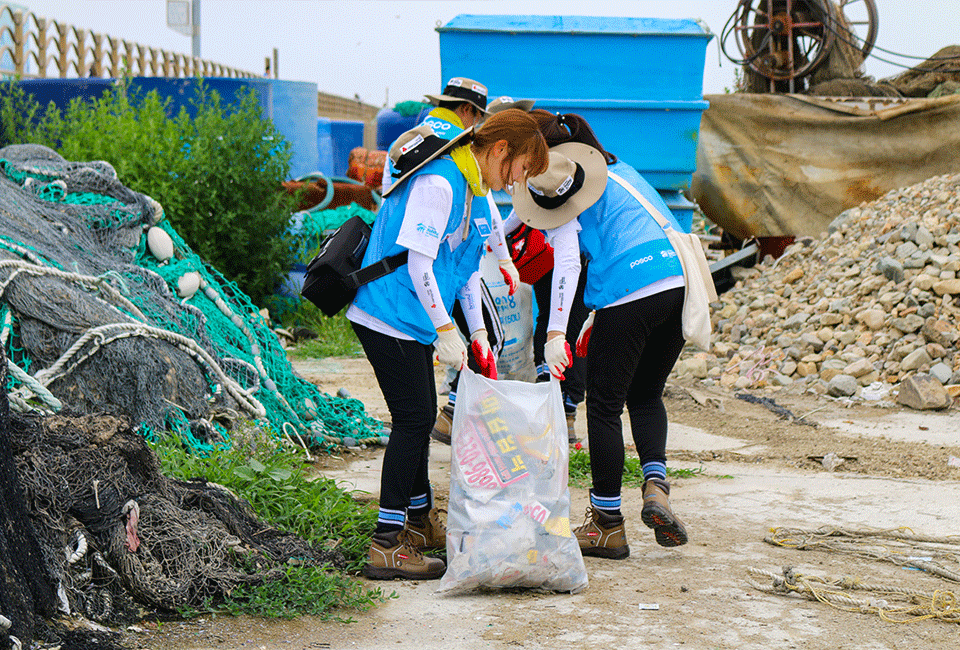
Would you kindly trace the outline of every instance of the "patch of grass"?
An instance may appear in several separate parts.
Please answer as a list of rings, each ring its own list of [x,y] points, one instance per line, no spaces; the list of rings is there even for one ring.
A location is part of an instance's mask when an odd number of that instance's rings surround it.
[[[580,488],[589,488],[592,483],[590,468],[590,457],[587,451],[578,450],[571,452],[569,463],[569,485]],[[642,465],[638,457],[626,456],[624,466],[623,487],[642,487],[643,481]],[[667,468],[667,478],[690,478],[706,475],[702,466],[694,469],[683,469]],[[731,478],[728,476],[719,476],[716,478]]]
[[[297,310],[283,318],[285,327],[304,327],[316,333],[317,338],[302,342],[289,352],[290,356],[299,359],[339,356],[349,357],[362,356],[363,351],[350,323],[345,316],[345,309],[333,317],[328,317],[314,305],[306,300],[301,300]]]
[[[165,475],[186,480],[199,477],[226,487],[248,502],[258,517],[282,531],[293,533],[314,545],[338,549],[347,558],[347,573],[358,572],[364,563],[370,537],[376,525],[377,511],[371,504],[359,503],[327,477],[307,477],[302,457],[268,441],[244,440],[238,433],[229,449],[216,449],[205,456],[192,453],[173,435],[161,437],[149,443],[158,455]],[[387,598],[380,589],[368,589],[348,575],[317,566],[284,566],[284,575],[260,585],[246,585],[237,588],[220,604],[205,603],[206,609],[221,609],[233,613],[289,617],[303,614],[336,617],[336,611],[344,609],[365,610]],[[184,610],[183,615],[200,613]]]

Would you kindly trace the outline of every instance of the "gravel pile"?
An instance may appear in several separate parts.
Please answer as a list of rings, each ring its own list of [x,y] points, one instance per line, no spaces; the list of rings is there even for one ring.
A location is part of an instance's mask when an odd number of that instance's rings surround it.
[[[734,287],[721,295],[713,310],[714,346],[708,354],[689,347],[674,371],[680,376],[688,374],[732,388],[798,387],[836,396],[865,396],[881,394],[912,376],[935,378],[940,385],[960,385],[960,174],[933,178],[848,210],[837,217],[820,239],[804,238],[791,245],[777,261],[770,258],[743,273]]]

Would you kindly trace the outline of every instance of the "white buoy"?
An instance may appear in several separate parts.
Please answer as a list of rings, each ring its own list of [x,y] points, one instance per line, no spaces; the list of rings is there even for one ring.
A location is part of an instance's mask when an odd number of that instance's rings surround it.
[[[183,274],[178,280],[177,287],[177,292],[178,296],[184,299],[188,299],[193,296],[200,287],[201,277],[199,273],[191,271]]]
[[[149,229],[147,233],[147,246],[153,256],[161,262],[167,261],[173,257],[174,251],[174,245],[171,237],[166,231],[159,227],[154,226]]]

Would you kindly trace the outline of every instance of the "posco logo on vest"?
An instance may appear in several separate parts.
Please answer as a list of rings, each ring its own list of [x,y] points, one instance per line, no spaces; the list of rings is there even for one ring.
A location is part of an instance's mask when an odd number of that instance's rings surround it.
[[[660,253],[663,258],[670,258],[675,257],[678,255],[677,254],[674,250],[670,249],[671,250],[664,250]]]
[[[649,255],[638,259],[631,262],[630,267],[632,269],[639,265],[644,264],[653,260],[653,255]]]
[[[442,120],[425,119],[423,123],[427,125],[438,135],[444,137],[446,136],[446,132],[450,130],[454,126],[450,123]]]

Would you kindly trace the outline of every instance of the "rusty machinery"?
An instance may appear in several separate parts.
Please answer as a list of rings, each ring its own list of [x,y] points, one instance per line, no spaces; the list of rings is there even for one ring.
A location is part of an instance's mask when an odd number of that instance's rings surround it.
[[[802,89],[804,77],[810,75],[822,65],[836,45],[841,42],[848,43],[859,49],[865,59],[873,47],[877,31],[877,12],[874,0],[740,0],[729,23],[743,59],[739,61],[752,75],[759,75],[765,82],[755,85],[771,92],[796,92]],[[866,32],[861,37],[856,31]]]

